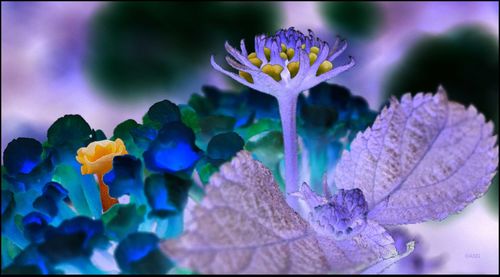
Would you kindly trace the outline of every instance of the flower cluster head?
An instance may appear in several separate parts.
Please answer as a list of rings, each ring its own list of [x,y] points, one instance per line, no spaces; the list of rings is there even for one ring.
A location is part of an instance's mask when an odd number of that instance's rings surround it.
[[[291,27],[287,30],[283,29],[272,36],[259,35],[255,37],[255,51],[249,53],[246,49],[244,40],[241,41],[241,52],[232,47],[226,41],[225,48],[232,57],[226,56],[227,61],[231,67],[239,71],[239,75],[221,68],[211,57],[211,62],[215,69],[227,75],[237,81],[247,86],[262,92],[270,94],[276,97],[284,93],[297,95],[301,92],[329,79],[350,68],[355,64],[351,56],[347,64],[340,66],[334,65],[333,60],[339,56],[347,47],[347,43],[338,38],[332,47],[326,42],[316,37],[310,29],[307,36]]]
[[[76,158],[79,163],[82,164],[81,171],[82,174],[100,174],[102,175],[108,172],[112,169],[112,161],[115,156],[128,154],[123,141],[119,138],[114,141],[108,140],[98,141],[90,143],[87,147],[83,147],[78,150]]]
[[[362,191],[358,188],[346,190],[342,189],[338,190],[336,194],[331,196],[325,179],[323,184],[324,196],[321,196],[312,191],[309,185],[304,182],[297,192],[290,194],[303,200],[308,208],[308,220],[312,227],[318,234],[331,237],[337,240],[343,240],[347,238],[352,237],[358,234],[363,230],[367,223],[368,205]]]
[[[362,192],[360,189],[354,189],[348,190],[340,189],[337,194],[330,199],[327,204],[316,206],[312,214],[312,218],[313,226],[317,232],[334,237],[341,240],[355,235],[362,231],[362,230],[366,224],[366,214],[368,211],[368,207]]]

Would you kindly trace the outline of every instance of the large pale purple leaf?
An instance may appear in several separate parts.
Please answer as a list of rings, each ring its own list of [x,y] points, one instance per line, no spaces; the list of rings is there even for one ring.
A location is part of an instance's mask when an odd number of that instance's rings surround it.
[[[498,149],[491,122],[485,124],[485,118],[472,106],[466,109],[463,105],[449,101],[444,90],[441,87],[436,95],[419,93],[413,99],[410,94],[405,94],[399,102],[393,99],[389,108],[385,107],[371,128],[357,135],[351,146],[350,152],[344,152],[335,172],[335,181],[337,188],[361,188],[371,209],[367,217],[381,224],[400,224],[415,223],[430,220],[440,220],[463,209],[466,205],[484,194],[487,190],[498,164]]]
[[[213,175],[206,189],[206,194],[201,203],[193,208],[191,221],[186,224],[186,230],[181,238],[174,240],[167,240],[162,243],[162,250],[182,267],[186,267],[200,273],[316,273],[339,272],[358,272],[384,259],[392,258],[397,255],[393,240],[382,227],[373,221],[369,221],[364,230],[359,234],[349,239],[339,240],[326,236],[318,236],[312,229],[307,222],[288,206],[270,171],[259,162],[252,159],[248,152],[242,151],[231,161],[222,166],[219,173]]]

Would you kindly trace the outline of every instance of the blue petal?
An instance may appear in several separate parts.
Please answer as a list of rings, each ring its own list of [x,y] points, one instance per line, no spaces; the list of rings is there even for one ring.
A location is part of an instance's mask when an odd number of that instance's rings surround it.
[[[236,155],[236,153],[243,149],[244,144],[244,140],[240,136],[234,132],[228,132],[219,134],[213,137],[208,144],[207,149],[207,156],[217,164],[221,164],[229,160]]]
[[[255,118],[255,111],[251,111],[240,117],[236,117],[237,120],[236,121],[234,127],[235,128],[243,127],[247,126],[253,122]]]
[[[96,141],[104,140],[108,139],[107,138],[103,131],[99,129],[97,130],[92,129],[92,139]]]
[[[197,143],[200,139],[207,144],[210,139],[214,136],[220,133],[233,131],[236,124],[236,118],[229,116],[225,115],[215,114],[216,115],[211,115],[199,118],[200,131],[197,138]],[[202,147],[206,147],[206,145],[202,145]]]
[[[337,85],[332,85],[325,82],[318,85],[309,90],[309,95],[305,100],[310,104],[321,104],[327,106],[333,107],[340,110],[346,109],[351,96],[351,92],[347,88]]]
[[[158,135],[143,155],[146,167],[150,170],[155,171],[171,173],[187,170],[192,168],[201,156],[201,150],[194,144],[195,138],[193,131],[182,123],[180,122],[166,123],[163,128],[160,130]]]
[[[45,234],[45,240],[39,247],[40,252],[52,262],[59,262],[73,258],[84,257],[90,257],[94,248],[95,247],[100,246],[103,241],[104,228],[101,220],[93,220],[87,217],[79,216],[68,220],[63,221],[58,227],[47,231]]]
[[[173,263],[160,251],[159,246],[160,240],[152,233],[139,232],[131,234],[121,241],[116,250],[114,255],[119,266],[123,273],[130,274],[164,274],[173,267]]]
[[[199,116],[204,117],[212,115],[231,117],[236,119],[234,127],[244,126],[253,121],[255,113],[254,111],[243,106],[245,104],[241,93],[237,93],[230,91],[222,91],[215,87],[209,86],[203,86],[202,91],[205,96],[204,98],[196,94],[192,95],[189,101],[189,105],[194,109]]]
[[[19,192],[27,191],[33,188],[37,190],[40,190],[42,186],[51,180],[54,168],[54,164],[52,160],[52,155],[50,155],[44,159],[40,162],[27,174],[20,172],[12,176],[4,174],[3,176],[12,190]]]
[[[3,160],[4,165],[6,168],[8,173],[13,175],[18,173],[27,174],[31,172],[36,165],[40,162],[43,149],[41,143],[34,139],[30,138],[19,138],[13,140],[9,143],[4,151]]]
[[[122,122],[116,126],[113,132],[113,137],[110,139],[115,140],[119,138],[123,140],[127,150],[130,153],[134,153],[138,150],[133,140],[132,133],[131,135],[131,131],[141,125],[136,122],[136,121],[132,119],[129,119]]]
[[[34,208],[46,214],[52,218],[56,216],[58,213],[58,209],[56,201],[52,198],[48,196],[44,195],[42,195],[35,199],[33,203],[33,208]]]
[[[16,192],[22,192],[27,190],[25,182],[19,179],[18,176],[10,176],[5,173],[2,177],[2,186],[4,186],[9,189]]]
[[[304,127],[310,130],[315,131],[326,131],[331,128],[336,121],[338,116],[337,111],[333,108],[320,105],[303,105],[300,110],[300,115],[304,123]]]
[[[158,130],[152,127],[143,125],[140,125],[130,130],[130,133],[132,137],[134,142],[139,148],[143,149],[147,149],[152,141],[155,139],[158,133]]]
[[[252,89],[248,89],[243,92],[244,97],[246,98],[246,105],[245,105],[247,109],[255,111],[255,116],[257,119],[264,118],[268,118],[279,119],[279,114],[278,103],[275,97]]]
[[[163,100],[152,105],[146,114],[143,120],[145,125],[149,125],[159,129],[165,124],[172,122],[181,121],[181,114],[178,106],[171,102],[167,100]]]
[[[11,265],[5,269],[2,269],[2,274],[19,274],[23,273],[40,274],[46,274],[53,273],[53,270],[50,264],[44,256],[40,253],[38,248],[36,244],[31,244],[18,255],[16,257]]]
[[[145,184],[145,193],[149,204],[152,210],[150,215],[161,217],[166,217],[177,214],[183,210],[186,203],[190,186],[190,181],[182,179],[176,176],[168,174],[161,175],[159,174],[155,174],[147,177]]]
[[[240,95],[233,92],[227,91],[222,91],[216,87],[210,86],[203,86],[202,89],[203,93],[206,97],[205,101],[209,101],[214,108],[219,109],[226,109],[230,110],[231,106],[233,109],[241,104],[241,99]],[[233,114],[227,114],[230,115],[235,115]]]
[[[117,198],[123,195],[132,193],[133,192],[138,193],[136,192],[142,193],[140,191],[143,186],[143,182],[141,160],[133,156],[129,155],[123,155],[114,157],[113,162],[113,169],[108,173],[104,175],[104,182],[108,185],[109,189],[110,196]]]
[[[2,221],[10,216],[15,206],[15,204],[14,195],[12,191],[6,190],[2,190],[1,195],[1,209]]]
[[[51,181],[44,186],[43,191],[43,195],[47,196],[51,198],[56,201],[61,200],[67,197],[68,195],[68,190],[67,190],[60,184],[56,182],[52,181]]]
[[[32,242],[38,243],[42,241],[48,226],[48,217],[38,212],[32,212],[23,217],[22,222],[25,237]]]
[[[105,230],[107,235],[112,239],[116,240],[120,240],[129,234],[137,231],[139,226],[144,220],[144,216],[146,212],[146,206],[144,205],[138,207],[134,204],[129,204],[125,205],[121,204],[113,205],[110,210],[103,214],[102,219],[105,226]]]
[[[202,116],[217,115],[222,115],[236,118],[236,123],[234,127],[243,127],[253,122],[254,118],[278,118],[279,114],[277,101],[273,96],[251,89],[246,89],[239,93],[231,91],[223,91],[215,87],[209,86],[203,86],[202,91],[205,97],[194,94],[189,101],[189,105],[195,109],[198,114]]]
[[[53,146],[61,146],[68,147],[68,149],[72,151],[76,151],[80,147],[86,146],[90,141],[89,141],[93,134],[92,130],[87,122],[79,115],[65,115],[54,122],[49,128],[47,132],[48,143]]]

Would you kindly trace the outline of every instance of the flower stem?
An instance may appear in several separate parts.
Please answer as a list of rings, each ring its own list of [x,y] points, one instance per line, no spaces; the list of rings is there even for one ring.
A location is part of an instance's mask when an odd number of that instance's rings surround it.
[[[278,98],[279,109],[282,125],[284,147],[285,169],[285,181],[287,197],[287,201],[290,206],[296,210],[298,206],[297,199],[288,194],[298,191],[299,173],[298,171],[297,150],[296,115],[297,103],[297,96],[285,95],[285,96]]]
[[[103,213],[105,212],[114,205],[118,203],[118,201],[116,198],[112,198],[109,194],[109,190],[108,186],[104,183],[103,178],[103,174],[97,174],[98,179],[99,183],[100,196],[103,209]]]

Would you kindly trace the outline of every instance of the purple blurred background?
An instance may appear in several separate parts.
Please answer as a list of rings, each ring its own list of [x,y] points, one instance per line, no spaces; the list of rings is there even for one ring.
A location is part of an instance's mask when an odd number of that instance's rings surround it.
[[[94,14],[108,3],[88,2],[26,2],[20,3],[2,2],[2,74],[1,117],[2,152],[11,140],[18,137],[32,137],[44,142],[46,138],[46,130],[56,119],[66,114],[81,114],[94,129],[102,129],[107,136],[111,136],[114,126],[130,117],[139,122],[150,105],[166,98],[177,103],[186,103],[191,93],[200,91],[201,85],[210,84],[225,88],[232,87],[227,79],[210,68],[207,55],[205,67],[193,73],[192,78],[182,82],[174,89],[165,90],[150,96],[127,102],[113,100],[99,92],[100,88],[94,85],[84,73],[83,60],[85,56],[89,22]],[[386,100],[382,93],[384,78],[411,45],[423,34],[439,34],[462,24],[479,23],[498,38],[498,2],[379,2],[379,6],[384,14],[384,20],[379,33],[371,39],[355,42],[346,52],[357,59],[357,66],[331,82],[347,86],[354,93],[365,97],[372,108],[377,110]],[[498,211],[492,211],[483,198],[475,202],[458,215],[453,216],[442,222],[408,225],[410,233],[420,235],[426,243],[429,257],[447,254],[445,263],[433,271],[437,273],[499,273],[499,231]],[[334,38],[336,32],[326,25],[324,18],[320,14],[321,5],[314,2],[280,2],[279,5],[283,14],[280,26],[293,26],[302,31],[312,28],[322,39]],[[203,48],[203,42],[195,41],[199,46]]]

